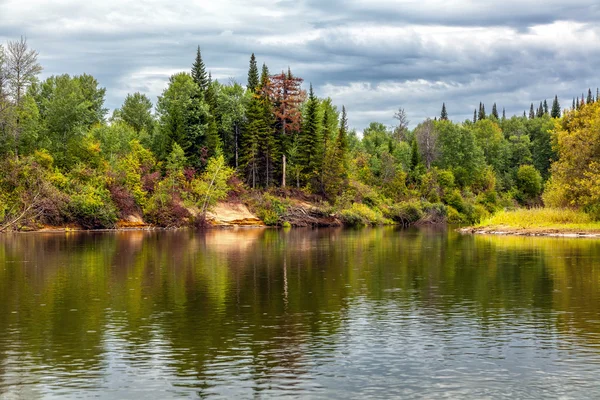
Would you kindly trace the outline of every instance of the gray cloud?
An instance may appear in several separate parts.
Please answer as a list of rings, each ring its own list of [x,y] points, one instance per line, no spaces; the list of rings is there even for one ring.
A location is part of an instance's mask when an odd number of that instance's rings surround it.
[[[62,73],[94,75],[107,90],[107,107],[118,108],[128,92],[142,91],[155,100],[164,88],[170,74],[190,68],[197,44],[201,45],[205,62],[216,78],[226,81],[230,76],[245,84],[249,56],[252,52],[274,72],[291,67],[294,72],[313,84],[318,95],[331,96],[335,104],[348,106],[350,125],[362,130],[372,119],[391,125],[394,109],[404,107],[414,126],[424,118],[438,115],[442,101],[446,103],[451,117],[456,120],[469,119],[481,100],[490,112],[494,102],[511,114],[519,114],[531,104],[558,94],[564,107],[570,105],[574,95],[597,85],[595,67],[600,61],[600,32],[595,23],[600,19],[600,7],[595,0],[545,1],[542,8],[538,1],[498,0],[479,2],[468,0],[412,0],[400,1],[385,0],[317,1],[222,0],[218,2],[167,2],[156,0],[143,2],[108,0],[91,4],[73,0],[50,2],[39,0],[0,0],[0,41],[4,41],[26,35],[31,46],[39,51],[44,70],[43,77]]]

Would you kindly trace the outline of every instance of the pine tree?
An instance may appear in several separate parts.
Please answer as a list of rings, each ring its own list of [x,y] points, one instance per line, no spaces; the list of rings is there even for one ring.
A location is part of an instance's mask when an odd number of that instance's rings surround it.
[[[324,180],[324,190],[327,197],[331,200],[343,193],[344,189],[347,184],[347,174],[348,168],[347,163],[348,141],[348,133],[346,109],[343,105],[339,129],[336,139],[332,146],[326,149],[326,156],[323,168]]]
[[[213,115],[217,107],[217,89],[213,83],[212,78],[211,72],[209,72],[208,75],[207,87],[204,93],[205,100],[209,107],[210,110]]]
[[[486,119],[485,105],[482,103],[480,103],[480,110],[478,116],[478,120],[482,120]]]
[[[587,104],[590,104],[594,102],[594,99],[593,98],[591,89],[589,87],[588,91],[587,102],[586,100]]]
[[[319,166],[318,162],[320,158],[321,151],[320,144],[320,131],[318,111],[318,100],[315,95],[311,84],[310,88],[308,101],[307,101],[303,127],[298,136],[299,150],[298,158],[301,166],[301,172],[306,183],[312,183],[313,178],[317,175]]]
[[[254,53],[252,53],[249,64],[248,78],[247,85],[247,89],[251,92],[255,92],[259,85],[259,76],[256,59]]]
[[[193,64],[191,74],[194,81],[200,89],[203,94],[208,85],[208,81],[205,64],[202,59],[201,54],[200,46],[198,46],[196,58]]]
[[[440,120],[448,120],[448,116],[445,104],[444,102],[442,108],[441,113]]]
[[[493,115],[496,119],[497,120],[499,119],[498,110],[497,112],[497,107],[496,103],[493,104],[492,113],[492,117]]]
[[[559,104],[557,95],[555,95],[551,111],[551,117],[554,118],[560,118],[561,114],[560,104]]]
[[[547,100],[545,99],[543,103],[544,113],[544,115],[548,115],[549,114],[549,110]]]
[[[411,172],[415,172],[420,162],[420,155],[416,138],[415,137],[412,141],[411,148]]]
[[[535,117],[535,113],[533,103],[531,103],[529,115],[529,119],[534,119]]]

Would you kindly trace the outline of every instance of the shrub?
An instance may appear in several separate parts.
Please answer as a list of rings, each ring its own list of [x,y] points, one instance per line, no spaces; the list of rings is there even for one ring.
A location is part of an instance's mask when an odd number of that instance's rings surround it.
[[[455,208],[451,206],[447,206],[447,222],[451,224],[461,224],[465,223],[465,219],[463,217]]]
[[[522,195],[524,200],[530,200],[535,198],[540,195],[542,187],[542,178],[540,173],[533,166],[529,165],[523,165],[518,168],[517,174],[517,186]]]
[[[111,199],[110,193],[106,188],[94,185],[86,185],[82,190],[75,194],[71,195],[71,200],[69,204],[69,210],[73,219],[84,228],[88,229],[109,228],[113,227],[118,218],[118,212]]]
[[[416,201],[412,201],[410,202],[406,202],[394,205],[390,207],[388,216],[394,221],[400,223],[404,225],[409,225],[414,223],[420,220],[423,216],[424,212],[420,203]]]
[[[464,203],[461,195],[459,190],[458,189],[454,189],[445,194],[444,198],[443,199],[445,204],[446,204],[454,208],[459,212],[463,212],[464,210]]]
[[[350,209],[343,210],[340,215],[342,222],[347,225],[352,226],[361,226],[381,224],[388,224],[392,222],[385,218],[379,210],[369,208],[367,205],[359,203],[353,203]]]

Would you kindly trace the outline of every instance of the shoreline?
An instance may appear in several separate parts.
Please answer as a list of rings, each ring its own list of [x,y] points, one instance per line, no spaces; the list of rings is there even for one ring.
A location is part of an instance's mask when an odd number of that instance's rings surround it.
[[[490,226],[488,227],[473,227],[459,228],[458,231],[464,234],[491,235],[506,236],[544,237],[578,238],[600,238],[600,231],[588,231],[569,228],[552,227],[550,228],[522,228],[506,226]]]

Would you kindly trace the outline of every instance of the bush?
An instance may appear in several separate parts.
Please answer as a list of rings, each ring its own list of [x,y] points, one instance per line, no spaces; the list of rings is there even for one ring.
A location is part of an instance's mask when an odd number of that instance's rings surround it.
[[[394,205],[390,208],[386,216],[390,218],[394,221],[400,223],[404,225],[409,225],[414,223],[420,220],[423,216],[424,212],[420,203],[416,201],[412,201],[410,202],[406,202]]]
[[[367,205],[359,203],[353,203],[350,209],[343,210],[340,215],[342,221],[345,225],[354,226],[360,226],[384,224],[388,224],[392,222],[385,218],[379,210],[369,208]]]
[[[461,224],[465,223],[465,219],[464,218],[455,208],[451,206],[447,206],[447,222],[451,224]]]
[[[110,192],[103,187],[92,185],[86,185],[82,190],[75,194],[71,195],[71,200],[69,204],[69,210],[72,218],[85,229],[112,228],[118,218],[118,212],[111,199]]]
[[[540,172],[536,170],[534,166],[528,165],[523,165],[518,168],[517,174],[517,187],[522,195],[523,200],[529,200],[534,199],[540,195],[542,187],[542,178]]]
[[[463,212],[464,210],[464,203],[461,195],[459,190],[458,189],[454,189],[445,194],[444,198],[443,199],[444,203],[454,208],[459,212]]]

